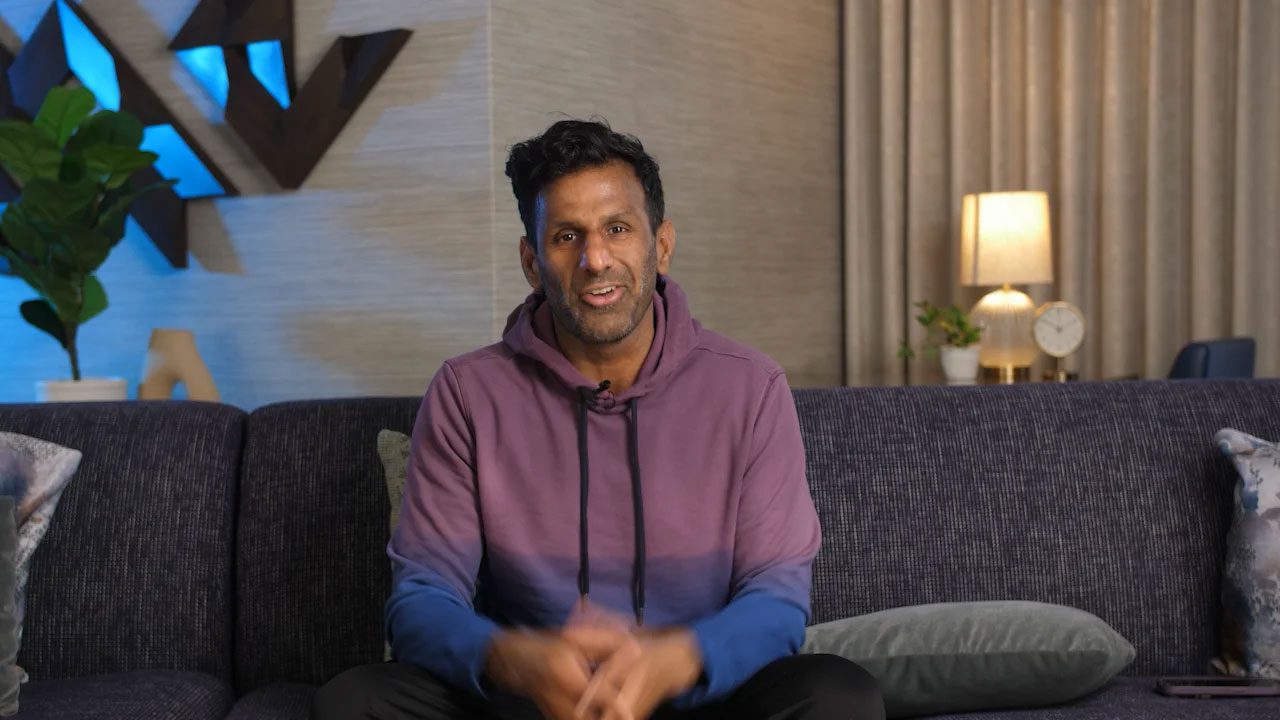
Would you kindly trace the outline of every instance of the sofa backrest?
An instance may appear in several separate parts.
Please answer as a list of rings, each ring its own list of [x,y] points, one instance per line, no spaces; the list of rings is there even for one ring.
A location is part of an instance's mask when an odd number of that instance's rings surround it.
[[[236,685],[242,694],[277,680],[319,684],[348,668],[383,659],[383,607],[390,589],[390,567],[386,552],[389,508],[383,468],[376,451],[376,434],[384,428],[410,433],[421,398],[368,399],[292,402],[266,406],[250,414],[241,475],[240,517],[237,538]]]
[[[1119,382],[970,387],[871,388],[798,390],[796,398],[808,456],[808,477],[824,528],[823,548],[814,566],[813,623],[909,604],[988,599],[1028,599],[1077,606],[1103,617],[1136,645],[1139,654],[1129,673],[1150,674],[1200,672],[1216,647],[1219,580],[1234,472],[1212,445],[1213,433],[1225,426],[1280,440],[1280,381]],[[248,418],[237,545],[237,682],[242,693],[276,680],[320,683],[347,668],[383,658],[382,612],[390,581],[386,553],[388,505],[375,436],[383,428],[409,433],[420,398],[293,402],[259,409]]]
[[[823,548],[815,564],[814,622],[898,606],[949,601],[1017,599],[1053,602],[1081,608],[1102,617],[1135,645],[1138,654],[1129,674],[1203,673],[1217,646],[1220,575],[1235,472],[1213,445],[1214,432],[1228,426],[1274,441],[1280,439],[1280,381],[1158,381],[1020,385],[1005,387],[941,387],[805,390],[795,394],[807,449],[809,479],[824,531]]]
[[[132,402],[25,405],[0,405],[0,430],[36,437],[83,452],[81,464],[61,497],[48,530],[32,560],[26,595],[26,615],[19,662],[36,681],[134,670],[167,669],[202,671],[230,681],[232,668],[232,565],[236,483],[245,418],[243,411],[224,405],[190,402]]]

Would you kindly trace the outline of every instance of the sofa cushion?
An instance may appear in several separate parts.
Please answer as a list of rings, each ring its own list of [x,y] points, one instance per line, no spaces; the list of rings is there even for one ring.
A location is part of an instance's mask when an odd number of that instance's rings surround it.
[[[0,430],[36,437],[83,452],[74,480],[66,487],[46,536],[32,559],[26,594],[26,615],[19,663],[33,678],[44,680],[148,669],[193,670],[229,680],[231,672],[233,527],[237,473],[245,413],[229,406],[192,402],[124,402],[0,405]]]
[[[1220,576],[1235,473],[1212,442],[1221,427],[1234,427],[1261,437],[1280,437],[1280,381],[1246,381],[1039,383],[1004,386],[822,389],[795,392],[808,460],[808,477],[823,527],[824,543],[814,565],[813,623],[907,605],[978,600],[1031,600],[1080,608],[1100,617],[1136,646],[1137,657],[1128,675],[1204,674],[1218,641]]]
[[[803,652],[835,654],[859,664],[879,681],[888,717],[908,717],[931,713],[1018,707],[1039,707],[1065,702],[1099,690],[1134,659],[1134,647],[1097,617],[1076,609],[1048,604],[1008,601],[1002,602],[950,603],[898,608],[808,627]]]
[[[222,720],[232,705],[234,697],[228,682],[202,673],[179,671],[139,671],[89,676],[83,678],[33,681],[23,686],[19,718],[23,720],[114,720],[125,718],[134,720]]]
[[[409,433],[421,398],[365,399],[282,403],[259,408],[249,416],[241,484],[241,516],[237,537],[237,646],[253,650],[237,654],[236,687],[242,694],[274,682],[297,682],[319,685],[350,667],[382,661],[384,652],[383,607],[390,590],[390,570],[387,555],[389,504],[383,465],[377,451],[377,434],[384,428]]]
[[[295,683],[276,683],[261,687],[238,700],[226,720],[309,720],[311,703],[317,688],[311,685]]]
[[[1271,720],[1280,716],[1280,698],[1216,699],[1211,700],[1175,698],[1159,695],[1154,690],[1156,677],[1123,677],[1115,680],[1097,693],[1061,706],[1036,709],[937,715],[929,716],[930,720]]]

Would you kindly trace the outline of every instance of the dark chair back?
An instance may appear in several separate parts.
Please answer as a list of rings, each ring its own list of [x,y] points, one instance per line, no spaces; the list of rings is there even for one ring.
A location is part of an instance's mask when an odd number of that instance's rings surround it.
[[[1169,379],[1249,378],[1254,376],[1256,348],[1255,340],[1250,337],[1240,337],[1215,340],[1192,342],[1183,347],[1176,357],[1169,373]]]

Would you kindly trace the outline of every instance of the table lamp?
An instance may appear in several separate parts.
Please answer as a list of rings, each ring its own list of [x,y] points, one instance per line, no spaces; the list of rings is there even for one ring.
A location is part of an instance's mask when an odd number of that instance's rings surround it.
[[[979,361],[983,367],[998,369],[1000,382],[1013,383],[1017,368],[1029,367],[1038,355],[1032,332],[1036,306],[1028,294],[1010,287],[1015,284],[1052,283],[1053,277],[1048,196],[1043,192],[1020,191],[970,194],[964,196],[962,208],[961,284],[969,286],[1002,286],[980,299],[970,312],[972,323],[984,326]]]

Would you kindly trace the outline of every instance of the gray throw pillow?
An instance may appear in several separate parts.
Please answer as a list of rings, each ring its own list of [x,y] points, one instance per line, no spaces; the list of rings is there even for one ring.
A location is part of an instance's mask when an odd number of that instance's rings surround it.
[[[1131,663],[1135,656],[1134,647],[1101,619],[1079,609],[1033,602],[1005,601],[934,604],[899,608],[808,627],[803,652],[835,654],[856,662],[879,680],[889,717],[1048,705],[1065,702],[1099,689]]]
[[[383,465],[390,509],[389,518],[389,536],[394,533],[399,521],[411,443],[410,437],[400,432],[385,429],[380,431],[377,437],[377,450]],[[392,655],[389,643],[384,642],[384,660],[392,660]]]
[[[17,609],[17,553],[18,537],[14,498],[10,496],[0,496],[0,716],[11,716],[18,712],[19,690],[23,673],[16,663],[19,643]]]

